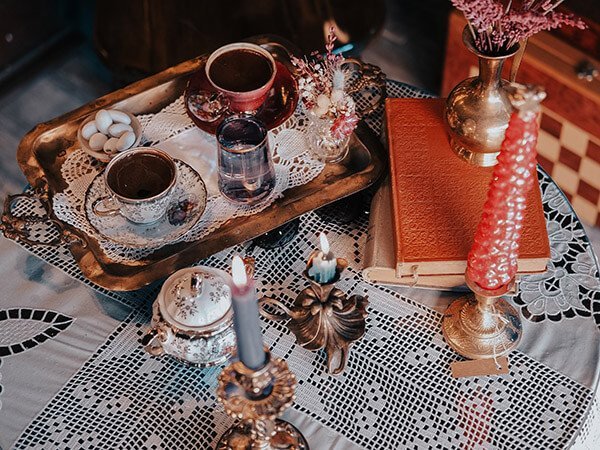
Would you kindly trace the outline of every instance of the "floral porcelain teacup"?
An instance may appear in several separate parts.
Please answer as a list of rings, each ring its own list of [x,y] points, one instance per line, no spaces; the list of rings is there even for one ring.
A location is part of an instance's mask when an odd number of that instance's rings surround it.
[[[177,166],[171,157],[163,151],[147,147],[139,147],[124,152],[113,158],[107,166],[104,175],[105,184],[108,195],[97,199],[92,205],[92,209],[95,214],[101,216],[120,214],[132,222],[140,224],[148,224],[160,220],[165,214],[170,203],[172,191],[177,179]]]

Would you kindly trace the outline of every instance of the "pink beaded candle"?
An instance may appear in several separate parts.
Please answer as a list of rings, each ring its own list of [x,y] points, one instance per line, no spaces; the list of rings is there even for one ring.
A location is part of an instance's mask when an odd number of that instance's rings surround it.
[[[516,109],[511,116],[493,174],[482,216],[476,232],[473,245],[468,256],[466,277],[483,289],[493,290],[505,287],[516,276],[519,247],[527,195],[536,179],[536,146],[538,134],[537,118],[539,111],[539,103],[546,96],[543,91],[535,90],[512,102]]]

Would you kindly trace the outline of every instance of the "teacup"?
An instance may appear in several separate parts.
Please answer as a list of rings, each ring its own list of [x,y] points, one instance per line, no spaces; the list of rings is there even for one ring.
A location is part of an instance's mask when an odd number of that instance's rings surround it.
[[[177,167],[173,159],[163,151],[147,147],[139,147],[124,152],[113,158],[107,166],[104,173],[104,180],[108,195],[95,200],[92,205],[92,209],[95,214],[101,216],[109,216],[119,214],[132,222],[140,224],[148,224],[160,220],[165,214],[170,204],[172,193],[177,177]]]
[[[257,45],[248,43],[233,43],[222,47],[213,52],[208,58],[205,68],[207,78],[214,88],[225,95],[229,99],[231,111],[236,112],[255,113],[265,101],[273,84],[276,73],[276,66],[274,58],[268,51]]]

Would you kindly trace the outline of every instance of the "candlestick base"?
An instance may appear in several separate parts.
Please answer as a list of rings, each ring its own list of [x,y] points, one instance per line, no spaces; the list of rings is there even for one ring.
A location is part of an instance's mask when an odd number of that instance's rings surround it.
[[[218,379],[217,398],[223,405],[228,415],[242,420],[224,433],[217,446],[217,450],[268,450],[272,449],[309,450],[307,442],[300,431],[288,422],[276,418],[282,414],[295,400],[296,377],[289,369],[285,361],[278,358],[271,358],[270,353],[266,351],[266,363],[261,369],[252,370],[239,361],[235,362],[224,368]]]
[[[272,450],[280,449],[293,450],[308,450],[309,447],[305,438],[298,429],[288,422],[278,419],[274,421],[275,430],[273,435],[268,442],[263,443],[260,447],[256,447],[256,441],[254,437],[253,425],[252,421],[241,422],[229,429],[222,437],[217,445],[216,450]]]
[[[471,359],[484,359],[497,357],[505,355],[517,348],[522,336],[522,327],[518,311],[500,296],[512,289],[512,284],[495,291],[487,291],[475,286],[467,278],[467,283],[474,293],[463,296],[451,303],[444,315],[442,323],[442,330],[446,341],[451,348],[464,357]]]
[[[307,349],[313,351],[325,349],[327,356],[327,366],[329,373],[336,375],[341,374],[345,369],[351,344],[361,338],[365,334],[368,300],[366,296],[356,295],[348,296],[342,290],[335,288],[335,283],[340,280],[340,275],[347,266],[347,261],[341,258],[336,259],[336,276],[328,283],[318,283],[307,274],[318,251],[314,251],[310,256],[303,274],[310,286],[301,291],[290,309],[277,299],[263,297],[259,302],[261,313],[266,318],[277,321],[287,320],[286,326],[296,337],[298,344]],[[280,313],[273,313],[264,308],[270,306],[284,312]]]

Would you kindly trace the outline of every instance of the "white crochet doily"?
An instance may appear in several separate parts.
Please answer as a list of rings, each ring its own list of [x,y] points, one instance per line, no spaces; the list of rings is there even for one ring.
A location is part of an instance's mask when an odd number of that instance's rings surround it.
[[[200,174],[206,185],[208,196],[206,209],[202,217],[192,229],[178,240],[190,242],[198,240],[217,229],[225,222],[236,217],[253,215],[265,209],[287,189],[307,183],[320,174],[325,166],[310,155],[305,138],[306,120],[299,108],[291,118],[278,128],[270,131],[269,137],[276,174],[276,185],[272,194],[264,201],[257,205],[249,206],[232,204],[219,193],[217,182],[217,149],[215,137],[197,129],[186,113],[182,96],[156,114],[140,115],[144,145],[152,146],[168,152],[171,156],[189,164]],[[164,242],[149,242],[147,247],[127,246],[107,239],[93,227],[87,217],[85,209],[85,195],[91,183],[103,167],[79,148],[70,154],[60,169],[67,186],[64,190],[54,196],[53,208],[57,218],[83,231],[97,240],[106,256],[115,262],[124,263],[143,259],[158,249]]]

